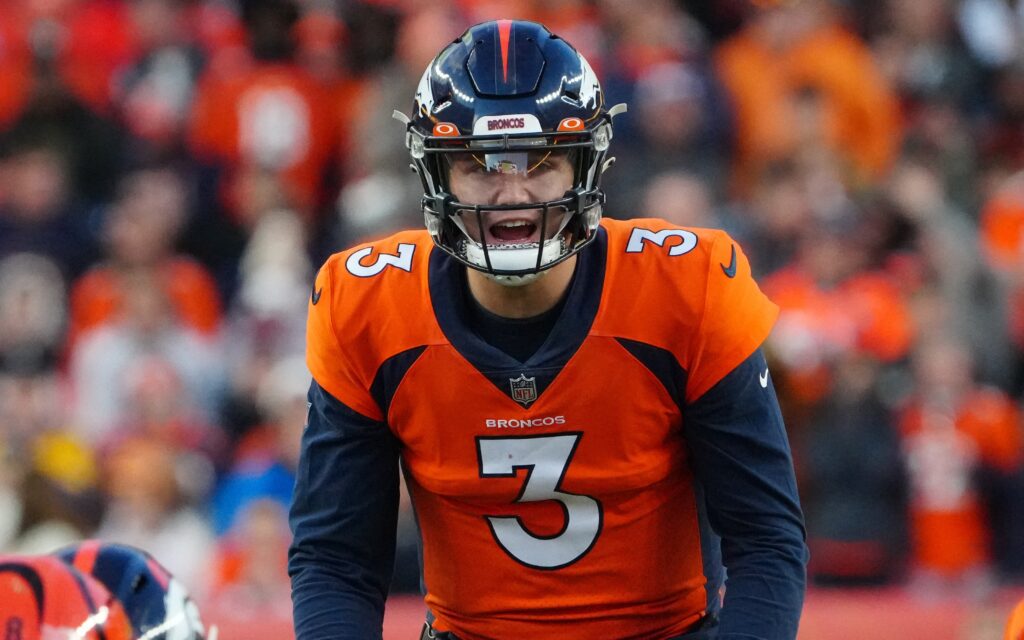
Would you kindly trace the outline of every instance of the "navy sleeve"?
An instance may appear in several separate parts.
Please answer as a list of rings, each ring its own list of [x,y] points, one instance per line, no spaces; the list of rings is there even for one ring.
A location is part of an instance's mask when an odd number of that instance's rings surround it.
[[[385,425],[353,411],[324,390],[314,381],[309,392],[309,420],[302,437],[300,459],[290,513],[293,540],[289,553],[289,559],[296,640],[362,640],[382,637],[384,606],[393,570],[399,489],[397,441]]]
[[[684,428],[696,481],[703,491],[707,516],[712,529],[721,539],[722,560],[727,574],[725,597],[721,612],[719,640],[784,640],[796,637],[805,592],[807,552],[804,527],[791,455],[784,424],[763,354],[759,349],[700,398],[684,409]]]

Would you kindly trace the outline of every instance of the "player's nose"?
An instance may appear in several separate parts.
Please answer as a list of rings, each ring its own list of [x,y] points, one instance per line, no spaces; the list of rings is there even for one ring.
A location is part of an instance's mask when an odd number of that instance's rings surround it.
[[[530,190],[530,183],[528,177],[516,173],[514,174],[502,175],[498,180],[494,194],[492,204],[506,205],[511,204],[529,203],[535,201]]]

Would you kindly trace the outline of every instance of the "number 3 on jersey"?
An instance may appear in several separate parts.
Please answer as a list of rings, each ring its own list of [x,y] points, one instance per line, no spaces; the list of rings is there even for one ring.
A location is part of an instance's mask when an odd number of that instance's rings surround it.
[[[373,252],[373,247],[366,247],[352,253],[346,261],[346,268],[349,273],[358,277],[371,277],[377,275],[390,266],[409,272],[412,270],[412,262],[415,250],[415,244],[402,243],[397,246],[398,251],[397,255],[385,253],[380,253],[372,264],[364,265],[363,260]]]
[[[593,547],[602,528],[602,509],[600,503],[591,497],[563,492],[560,487],[582,434],[577,432],[554,435],[519,437],[476,437],[481,478],[515,477],[518,469],[526,469],[526,479],[515,503],[553,500],[560,502],[564,515],[564,523],[561,531],[551,536],[538,536],[528,532],[519,516],[487,516],[488,522],[495,540],[513,559],[528,566],[540,569],[558,569],[577,561]]]

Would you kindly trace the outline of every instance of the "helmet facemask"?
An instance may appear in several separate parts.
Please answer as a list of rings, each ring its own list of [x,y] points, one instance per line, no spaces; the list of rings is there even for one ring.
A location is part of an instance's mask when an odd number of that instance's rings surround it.
[[[533,281],[539,274],[570,257],[593,239],[600,219],[604,197],[598,187],[598,168],[606,153],[610,127],[603,124],[597,137],[605,141],[599,150],[591,133],[546,135],[463,136],[459,138],[422,139],[423,156],[415,158],[417,170],[424,179],[423,209],[427,228],[438,246],[466,265],[489,275],[502,284],[519,285]],[[544,181],[554,165],[568,168],[572,175],[570,187],[551,199],[515,202],[466,202],[458,198],[452,184],[452,170],[469,177],[462,182],[510,180]],[[411,149],[419,147],[419,143],[413,141]]]

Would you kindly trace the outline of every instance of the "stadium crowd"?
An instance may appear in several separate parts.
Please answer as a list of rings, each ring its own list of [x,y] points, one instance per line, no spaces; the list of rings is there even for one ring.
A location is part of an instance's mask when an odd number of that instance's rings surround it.
[[[315,270],[332,251],[403,228],[420,227],[419,189],[392,109],[408,111],[421,71],[444,42],[478,21],[510,16],[538,20],[579,46],[605,82],[606,103],[628,102],[631,110],[616,120],[615,165],[604,177],[610,218],[663,217],[680,225],[723,227],[744,246],[763,288],[783,310],[767,348],[789,429],[808,526],[812,579],[819,584],[907,584],[922,594],[951,593],[982,598],[1001,582],[1024,580],[1024,3],[996,0],[646,0],[641,4],[611,0],[7,0],[0,16],[0,454],[0,551],[45,552],[85,536],[137,545],[157,556],[201,601],[228,603],[233,610],[288,617],[287,512],[310,378],[303,361],[306,305]],[[416,536],[410,509],[401,518],[395,590],[417,590]]]

